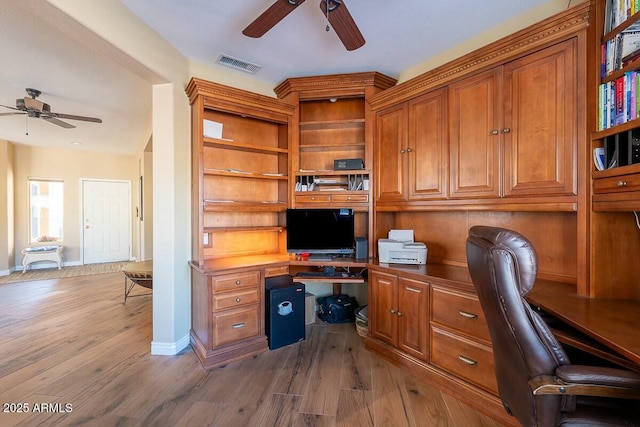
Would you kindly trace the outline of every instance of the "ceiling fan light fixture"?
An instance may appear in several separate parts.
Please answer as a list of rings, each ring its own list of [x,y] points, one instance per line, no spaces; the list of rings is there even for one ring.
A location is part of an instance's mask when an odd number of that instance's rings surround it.
[[[262,67],[262,66],[246,61],[224,54],[220,54],[215,62],[218,64],[222,65],[252,74],[256,74]]]

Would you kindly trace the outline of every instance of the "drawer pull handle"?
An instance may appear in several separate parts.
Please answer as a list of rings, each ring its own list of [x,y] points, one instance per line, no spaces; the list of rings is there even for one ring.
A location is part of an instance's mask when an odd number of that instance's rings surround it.
[[[236,300],[237,303],[240,303],[241,302],[241,298],[239,297],[237,297]]]
[[[236,280],[235,284],[238,285],[242,284],[241,283],[241,280]]]
[[[232,325],[232,328],[235,329],[239,329],[244,327],[245,325],[245,323],[243,322],[239,323],[237,323]]]
[[[461,310],[459,310],[459,315],[466,318],[475,320],[479,317],[476,314],[468,312]]]
[[[477,361],[474,360],[466,357],[462,355],[460,355],[458,356],[459,360],[468,365],[473,366],[477,366]]]
[[[619,187],[623,187],[627,186],[627,182],[619,180],[616,182],[616,186]]]

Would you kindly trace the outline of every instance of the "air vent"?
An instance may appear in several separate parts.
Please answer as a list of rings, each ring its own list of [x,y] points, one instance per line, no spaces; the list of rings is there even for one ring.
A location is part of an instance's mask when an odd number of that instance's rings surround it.
[[[253,64],[246,61],[235,58],[225,54],[220,54],[216,61],[216,63],[230,67],[239,70],[252,74],[257,73],[262,67],[256,64]]]

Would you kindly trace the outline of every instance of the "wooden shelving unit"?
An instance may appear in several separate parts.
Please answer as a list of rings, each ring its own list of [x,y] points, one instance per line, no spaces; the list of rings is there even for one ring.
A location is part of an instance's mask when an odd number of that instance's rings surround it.
[[[192,107],[192,259],[191,263],[192,315],[191,343],[197,357],[206,369],[268,350],[264,322],[263,286],[270,270],[247,260],[265,258],[270,262],[286,256],[284,213],[289,204],[289,155],[292,135],[291,124],[295,107],[283,101],[194,78],[186,88]],[[204,134],[209,127],[217,131],[216,135]],[[225,266],[244,265],[236,269]]]

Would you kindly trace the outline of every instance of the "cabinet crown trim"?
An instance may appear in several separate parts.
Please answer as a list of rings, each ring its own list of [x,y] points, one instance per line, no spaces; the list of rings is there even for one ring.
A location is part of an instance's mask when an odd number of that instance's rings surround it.
[[[340,74],[307,77],[289,78],[280,83],[274,90],[279,98],[284,98],[292,92],[298,92],[301,99],[311,99],[319,97],[339,94],[355,96],[364,94],[364,88],[368,86],[376,87],[383,90],[387,89],[395,85],[398,80],[377,72],[361,72],[363,73]]]
[[[372,109],[376,111],[401,102],[406,101],[429,90],[446,84],[454,80],[482,69],[501,64],[553,42],[560,41],[588,27],[590,12],[590,2],[586,1],[535,24],[424,73],[371,97],[370,102]]]

